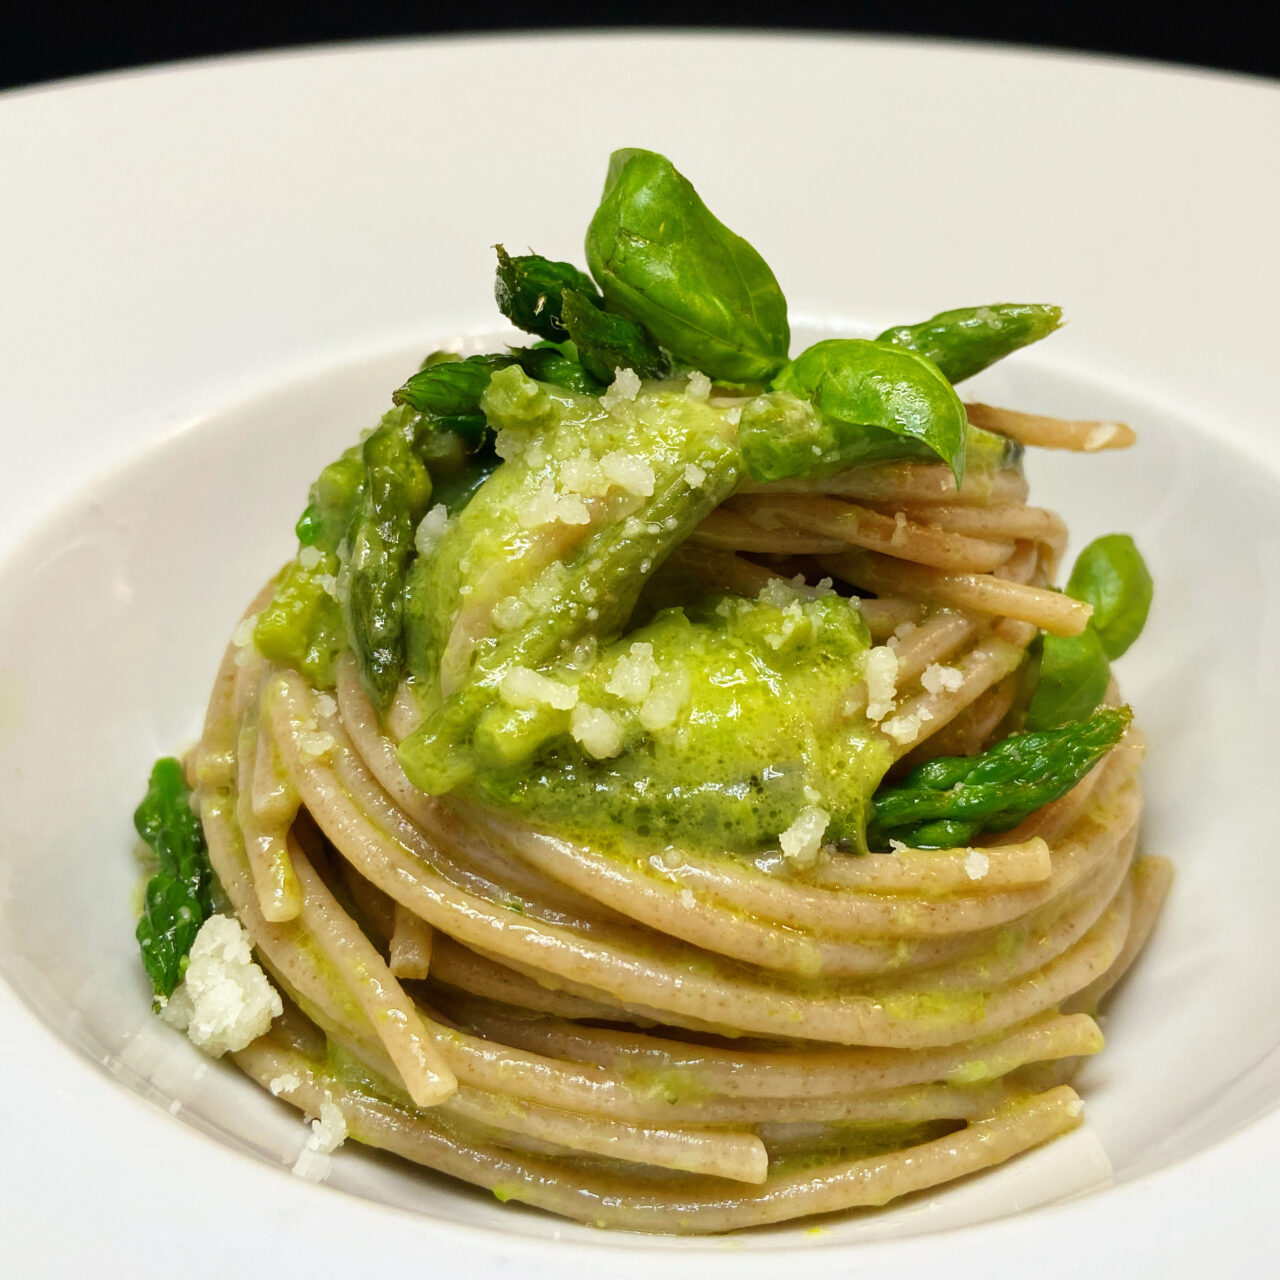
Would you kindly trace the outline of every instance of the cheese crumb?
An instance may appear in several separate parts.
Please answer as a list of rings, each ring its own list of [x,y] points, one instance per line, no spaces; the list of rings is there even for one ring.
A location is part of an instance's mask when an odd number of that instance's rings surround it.
[[[637,704],[643,703],[649,694],[653,679],[660,671],[653,657],[652,643],[636,642],[631,645],[629,651],[617,660],[609,681],[605,686],[605,691],[625,701]]]
[[[531,529],[557,522],[570,525],[582,525],[590,522],[590,514],[581,497],[572,493],[557,493],[553,480],[544,477],[539,491],[519,507],[517,516],[522,528]]]
[[[594,758],[601,759],[614,757],[620,752],[622,745],[622,728],[617,719],[605,710],[580,703],[574,707],[570,725],[571,736]]]
[[[923,723],[934,719],[933,713],[927,708],[923,707],[913,713],[900,715],[882,722],[880,727],[889,736],[901,745],[912,743],[918,738]]]
[[[533,615],[529,605],[517,596],[512,595],[499,600],[491,609],[491,617],[494,624],[499,630],[507,631],[522,626]]]
[[[921,677],[921,685],[927,691],[934,694],[944,691],[951,692],[959,690],[963,684],[963,673],[957,668],[934,663],[927,666]]]
[[[898,659],[893,650],[886,646],[877,646],[868,650],[864,662],[864,677],[867,688],[867,699],[866,716],[870,721],[879,722],[894,709],[896,697],[896,681],[898,670]]]
[[[299,565],[304,569],[313,569],[323,560],[323,554],[320,549],[314,546],[307,546],[300,550],[297,557]]]
[[[701,488],[707,477],[707,471],[696,464],[688,463],[684,471],[684,478],[691,488]]]
[[[756,597],[759,602],[779,608],[783,608],[801,598],[800,594],[792,583],[780,577],[769,578]]]
[[[321,1103],[320,1116],[310,1122],[312,1132],[293,1167],[293,1172],[306,1180],[321,1181],[327,1175],[330,1164],[328,1156],[342,1144],[348,1133],[345,1117],[337,1105],[327,1100]]]
[[[970,880],[979,880],[985,877],[989,868],[989,858],[978,849],[970,849],[963,863],[966,874]]]
[[[830,814],[820,807],[809,805],[801,809],[791,826],[779,836],[780,846],[785,857],[799,870],[813,866],[817,859],[823,835],[830,821]]]
[[[690,700],[691,692],[691,678],[687,669],[679,667],[658,677],[654,682],[639,711],[640,724],[648,731],[655,732],[668,728],[674,723]]]
[[[168,1023],[185,1032],[195,1045],[213,1057],[241,1050],[269,1029],[272,1019],[283,1012],[282,998],[253,959],[249,936],[232,916],[216,914],[205,921],[193,941],[184,978],[165,1005],[160,1016]]]
[[[902,841],[891,838],[889,842],[890,851],[896,854],[900,854],[908,851],[911,847]]]
[[[338,708],[336,700],[328,693],[320,693],[315,697],[314,708],[318,717],[327,719],[336,714]]]
[[[611,410],[620,403],[635,400],[641,387],[641,380],[634,370],[617,368],[615,372],[614,382],[600,397],[601,403],[606,409]]]
[[[565,685],[529,668],[518,666],[512,668],[504,674],[499,689],[502,700],[509,706],[521,708],[544,704],[558,710],[570,710],[578,704],[578,691],[576,687]]]
[[[596,460],[589,450],[583,449],[576,456],[562,462],[559,467],[559,477],[561,489],[585,496],[604,496],[608,491],[609,483]]]
[[[419,555],[426,557],[434,551],[443,537],[449,520],[448,512],[443,504],[438,504],[430,508],[419,523],[415,533],[415,546]]]
[[[333,735],[324,731],[304,732],[298,734],[296,739],[300,755],[309,760],[313,761],[323,759],[333,751],[336,745]]]
[[[272,1079],[269,1083],[268,1088],[272,1095],[278,1097],[282,1093],[297,1089],[301,1084],[301,1078],[294,1073],[286,1073]]]
[[[648,497],[654,493],[656,480],[653,468],[644,458],[621,451],[614,451],[604,454],[600,460],[600,469],[607,478],[622,489],[637,496]]]
[[[708,376],[701,372],[695,371],[688,376],[687,396],[691,399],[704,402],[708,400],[713,386]]]

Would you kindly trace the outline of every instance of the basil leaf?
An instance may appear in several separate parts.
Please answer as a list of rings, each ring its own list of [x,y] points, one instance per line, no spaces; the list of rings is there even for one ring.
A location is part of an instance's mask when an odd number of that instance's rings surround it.
[[[1053,332],[1061,324],[1061,308],[1052,305],[1000,303],[986,306],[955,309],[941,313],[919,324],[891,327],[878,336],[877,341],[913,350],[932,360],[953,384],[965,380],[1016,350]]]
[[[1025,728],[1032,730],[1048,729],[1079,720],[1091,714],[1102,701],[1110,681],[1110,668],[1101,639],[1091,625],[1079,635],[1072,637],[1046,635],[1043,640],[1038,683],[1027,710]]]
[[[744,457],[755,479],[779,479],[786,475],[819,474],[885,456],[886,437],[922,445],[950,465],[959,485],[964,473],[967,420],[963,406],[950,383],[930,360],[909,350],[862,339],[828,339],[811,346],[780,372],[773,387],[808,400],[818,412],[818,425],[807,424],[792,448],[771,451],[750,429],[743,440]],[[757,476],[752,456],[761,459],[770,454],[771,476]],[[777,474],[782,465],[793,469]]]
[[[601,203],[591,221],[586,238],[587,261],[609,307],[643,325],[678,362],[700,370],[712,378],[743,382],[767,381],[786,362],[790,339],[786,302],[772,271],[754,248],[716,219],[684,176],[665,157],[647,150],[629,149],[613,153]]]
[[[1076,599],[1091,603],[1095,608],[1089,625],[1098,635],[1107,657],[1113,660],[1125,653],[1143,630],[1153,596],[1153,582],[1149,571],[1132,538],[1126,534],[1109,534],[1094,540],[1079,554],[1066,587],[1066,593]]]

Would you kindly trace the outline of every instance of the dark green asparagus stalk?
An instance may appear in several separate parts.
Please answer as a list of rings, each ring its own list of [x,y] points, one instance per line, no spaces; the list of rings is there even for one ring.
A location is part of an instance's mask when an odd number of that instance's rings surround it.
[[[365,472],[362,496],[350,526],[345,618],[350,645],[356,657],[364,690],[378,710],[385,709],[395,692],[404,668],[403,595],[417,525],[429,506],[431,491],[430,475],[414,449],[420,421],[410,408],[391,410],[361,447]]]
[[[600,310],[586,295],[571,289],[565,289],[562,294],[561,313],[564,325],[576,348],[583,367],[591,376],[606,385],[612,382],[618,369],[633,369],[641,378],[662,378],[669,372],[669,362],[649,333],[636,321]]]
[[[190,794],[179,760],[164,757],[154,764],[146,795],[134,814],[134,828],[155,854],[159,867],[144,890],[144,911],[136,930],[143,962],[158,998],[171,996],[186,969],[189,951],[201,924],[213,913],[210,891],[212,874],[201,824],[190,804]]]
[[[965,380],[1018,349],[1051,334],[1061,324],[1061,308],[1052,305],[1003,303],[977,307],[961,308],[941,313],[919,324],[892,327],[881,334],[876,341],[913,350],[934,362],[952,384]]]
[[[597,307],[604,305],[591,278],[569,263],[549,260],[538,255],[510,257],[501,245],[496,245],[498,264],[495,285],[495,298],[500,311],[519,328],[551,341],[564,341],[566,329],[561,316],[561,300],[564,289],[572,290]]]
[[[920,765],[896,784],[882,788],[876,793],[868,838],[870,846],[884,849],[891,838],[916,847],[952,847],[966,843],[981,831],[1007,831],[1037,809],[1065,795],[1121,738],[1133,717],[1128,707],[1102,709],[1086,720],[1051,730],[1009,736],[985,753],[972,757],[944,757]]]

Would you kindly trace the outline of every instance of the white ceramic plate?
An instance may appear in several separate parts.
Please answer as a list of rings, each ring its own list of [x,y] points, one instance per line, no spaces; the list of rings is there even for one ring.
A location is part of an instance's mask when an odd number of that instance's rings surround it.
[[[12,1274],[133,1274],[141,1267],[196,1277],[259,1266],[524,1276],[774,1274],[789,1263],[811,1274],[978,1275],[1022,1265],[1044,1276],[1197,1270],[1260,1274],[1254,1248],[1271,1234],[1280,1123],[1280,866],[1273,727],[1280,712],[1280,450],[1273,430],[1280,92],[1265,83],[1097,60],[889,41],[705,36],[407,42],[201,64],[25,92],[0,100],[0,439],[0,775],[4,780],[0,899],[0,1193]],[[130,813],[150,759],[193,735],[217,655],[242,603],[290,549],[290,524],[317,466],[376,414],[411,358],[429,345],[496,330],[488,295],[493,241],[574,257],[611,149],[622,144],[665,150],[772,263],[805,326],[860,331],[969,302],[1010,298],[1060,301],[1072,322],[1058,337],[985,376],[986,397],[1019,407],[1130,419],[1143,437],[1130,455],[1034,460],[1035,497],[1065,512],[1077,539],[1120,527],[1138,535],[1159,582],[1148,634],[1120,671],[1152,741],[1145,846],[1177,860],[1180,879],[1152,949],[1110,1014],[1108,1051],[1086,1069],[1087,1128],[990,1175],[884,1213],[724,1240],[686,1242],[595,1234],[345,1149],[324,1187],[286,1172],[304,1137],[297,1117],[151,1020],[131,937]]]

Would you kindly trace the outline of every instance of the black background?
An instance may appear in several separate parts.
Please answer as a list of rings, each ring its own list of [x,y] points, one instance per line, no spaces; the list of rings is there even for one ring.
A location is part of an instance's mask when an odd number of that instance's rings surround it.
[[[373,0],[348,4],[276,0],[170,3],[102,0],[91,6],[59,0],[0,0],[0,88],[28,84],[94,71],[234,51],[385,36],[517,28],[646,26],[763,27],[902,33],[1045,45],[1173,61],[1273,76],[1280,75],[1280,42],[1274,35],[1273,3],[1181,3],[1171,0],[1143,4],[1029,0],[1017,4],[959,0],[799,0],[767,6],[739,3],[615,0],[610,4],[563,0],[559,4],[459,1],[449,5],[411,0]]]

